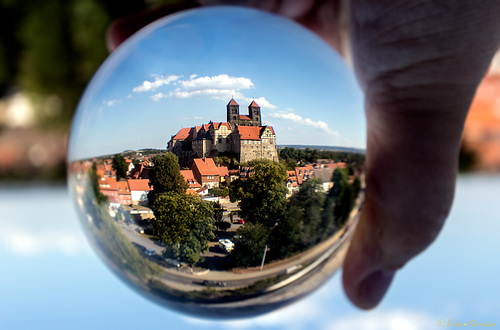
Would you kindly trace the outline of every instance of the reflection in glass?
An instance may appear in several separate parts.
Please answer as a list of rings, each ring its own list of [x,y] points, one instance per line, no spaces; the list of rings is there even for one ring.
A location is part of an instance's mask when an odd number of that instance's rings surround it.
[[[181,13],[162,20],[140,32],[115,52],[99,71],[83,97],[73,124],[69,148],[69,185],[86,231],[97,252],[120,277],[144,294],[163,305],[199,316],[238,317],[260,314],[288,304],[317,288],[341,266],[346,246],[363,204],[364,172],[362,98],[351,74],[330,48],[308,32],[286,20],[254,10],[228,7],[217,7]],[[253,52],[248,52],[245,45],[252,45]]]

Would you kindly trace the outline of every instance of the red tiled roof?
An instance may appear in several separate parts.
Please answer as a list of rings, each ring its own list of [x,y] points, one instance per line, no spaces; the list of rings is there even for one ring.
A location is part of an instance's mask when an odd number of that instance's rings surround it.
[[[303,167],[296,167],[295,170],[298,184],[302,184],[304,180],[308,179],[308,178],[313,176],[314,170],[313,172],[314,168],[312,165],[306,165]]]
[[[233,97],[228,104],[229,105],[237,105],[238,106],[239,105],[234,99]]]
[[[147,179],[131,179],[127,181],[130,188],[130,191],[150,191],[151,189],[149,185],[149,180]]]
[[[219,173],[212,158],[203,158],[205,159],[199,158],[195,158],[194,161],[193,165],[198,168],[199,173],[203,176],[208,175],[219,175]]]
[[[250,107],[256,107],[260,108],[258,104],[254,101],[252,101],[252,104],[251,102]]]
[[[214,129],[216,130],[220,129],[221,126],[225,126],[230,129],[229,123],[225,122],[222,122],[218,123],[213,123]]]
[[[183,140],[189,137],[189,135],[191,128],[183,128],[171,139],[176,140]]]
[[[217,167],[219,175],[222,176],[227,176],[229,175],[229,171],[227,167]]]
[[[239,115],[239,119],[242,120],[251,120],[251,118],[247,115]]]
[[[261,131],[263,127],[243,126],[238,126],[238,131],[240,135],[242,140],[260,140],[260,137]]]
[[[229,123],[219,122],[221,123],[212,123],[212,124],[216,130],[221,128],[221,126],[225,126],[230,129],[231,129],[231,126],[229,126]]]
[[[117,181],[117,186],[119,194],[130,194],[130,190],[127,181],[119,181],[118,183]]]
[[[191,139],[191,140],[196,138],[197,136],[197,134],[199,130],[200,127],[201,129],[201,126],[194,126],[196,127],[191,127],[190,129],[188,138]]]
[[[100,181],[99,179],[100,190],[104,192],[105,191],[107,191],[111,190],[118,191],[118,189],[117,182],[115,177],[101,177]]]
[[[183,177],[188,184],[190,189],[199,188],[201,187],[201,184],[198,183],[194,177],[194,174],[192,170],[181,170],[180,172]]]
[[[204,130],[208,132],[210,127],[210,124],[204,124],[203,126]]]

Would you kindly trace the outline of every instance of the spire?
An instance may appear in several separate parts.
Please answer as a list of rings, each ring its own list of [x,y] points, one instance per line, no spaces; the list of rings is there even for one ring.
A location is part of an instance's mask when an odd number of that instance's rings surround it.
[[[238,106],[239,105],[234,99],[233,97],[228,104],[228,107],[230,105],[234,105]]]
[[[253,100],[251,104],[250,103],[250,107],[255,107],[260,108],[260,106]]]

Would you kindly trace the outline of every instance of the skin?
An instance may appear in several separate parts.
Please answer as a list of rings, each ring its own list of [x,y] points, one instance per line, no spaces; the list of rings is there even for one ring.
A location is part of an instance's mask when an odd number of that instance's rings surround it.
[[[271,11],[293,19],[315,32],[351,62],[365,95],[365,109],[367,121],[367,172],[366,202],[343,267],[343,283],[346,294],[355,305],[364,309],[373,308],[382,300],[396,272],[433,242],[443,226],[452,204],[457,173],[459,151],[465,118],[476,89],[500,43],[500,1],[426,0],[351,0],[316,1],[312,0],[256,0],[238,1],[198,0],[199,5],[236,4]],[[188,1],[179,6],[162,8],[121,19],[109,28],[108,45],[113,49],[140,27],[160,17],[179,10],[198,6],[194,1]]]

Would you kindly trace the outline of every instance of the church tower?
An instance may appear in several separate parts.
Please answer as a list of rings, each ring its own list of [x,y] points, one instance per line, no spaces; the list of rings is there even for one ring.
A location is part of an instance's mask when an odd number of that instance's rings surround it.
[[[227,121],[234,129],[234,125],[238,125],[239,123],[239,106],[237,102],[236,102],[233,97],[227,105]]]
[[[252,120],[252,126],[257,127],[263,126],[261,124],[261,113],[260,106],[254,101],[252,101],[248,108],[249,112],[249,116]]]

